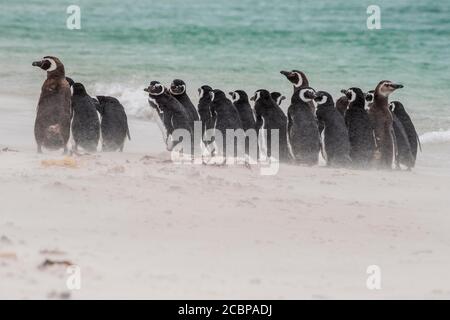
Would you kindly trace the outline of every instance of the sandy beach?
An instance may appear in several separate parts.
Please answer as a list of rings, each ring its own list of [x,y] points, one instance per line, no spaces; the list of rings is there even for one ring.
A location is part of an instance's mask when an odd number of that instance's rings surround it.
[[[164,150],[159,130],[153,122],[132,120],[130,124],[136,138],[127,144],[125,153],[101,153],[67,158],[64,166],[57,166],[64,158],[60,152],[36,154],[32,140],[25,129],[26,120],[16,129],[22,133],[0,148],[0,192],[2,196],[0,222],[0,298],[7,299],[89,299],[93,298],[182,299],[312,299],[450,298],[449,257],[450,242],[448,206],[449,169],[426,165],[434,160],[424,155],[414,172],[363,171],[282,165],[276,176],[261,176],[258,167],[229,166],[175,165]],[[381,290],[368,290],[366,269],[373,264],[381,269]],[[68,265],[77,265],[81,273],[81,289],[68,290]]]

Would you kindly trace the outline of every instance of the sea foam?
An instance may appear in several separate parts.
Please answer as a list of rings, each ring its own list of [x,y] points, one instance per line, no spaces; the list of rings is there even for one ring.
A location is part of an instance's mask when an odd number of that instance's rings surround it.
[[[420,134],[420,139],[421,143],[426,144],[434,144],[445,143],[450,142],[450,130],[439,130],[441,131],[437,131],[427,132],[421,135]]]

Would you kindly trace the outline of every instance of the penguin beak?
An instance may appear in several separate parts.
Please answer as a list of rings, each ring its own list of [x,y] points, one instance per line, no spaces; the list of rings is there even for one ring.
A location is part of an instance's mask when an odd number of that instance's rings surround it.
[[[347,94],[347,90],[343,89],[340,91],[340,92],[345,95]]]
[[[42,67],[43,61],[34,61],[32,64],[32,66],[38,67]]]
[[[148,92],[150,92],[149,88],[144,88],[143,91]]]
[[[251,101],[255,101],[256,97],[256,95],[255,95],[251,97],[250,100]]]
[[[289,77],[291,74],[291,72],[285,71],[280,71],[281,74],[287,77]]]
[[[229,92],[229,95],[233,97],[233,92]]]
[[[405,87],[403,85],[399,84],[393,84],[390,86],[394,89],[399,89]]]
[[[280,98],[280,102],[281,102],[287,98],[285,96],[281,96]]]

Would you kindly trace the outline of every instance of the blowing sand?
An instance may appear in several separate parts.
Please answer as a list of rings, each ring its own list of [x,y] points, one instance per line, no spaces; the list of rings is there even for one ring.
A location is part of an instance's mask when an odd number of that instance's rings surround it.
[[[61,298],[84,299],[99,298],[202,299],[263,299],[404,298],[450,298],[450,259],[449,170],[418,167],[412,172],[360,171],[317,167],[311,168],[283,165],[276,176],[261,176],[258,168],[174,165],[166,153],[133,151],[141,148],[129,144],[128,152],[77,156],[59,167],[60,153],[37,155],[31,146],[22,148],[9,145],[12,150],[0,152],[0,298]],[[67,264],[75,264],[81,269],[81,290],[67,289]],[[378,265],[381,271],[381,290],[370,290],[366,287],[367,269],[371,265]],[[149,124],[133,123],[134,129]]]

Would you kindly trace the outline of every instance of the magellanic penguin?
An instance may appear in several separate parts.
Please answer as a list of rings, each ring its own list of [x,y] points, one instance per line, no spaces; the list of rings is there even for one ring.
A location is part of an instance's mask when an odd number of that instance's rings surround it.
[[[72,101],[73,114],[72,125],[72,134],[75,143],[73,147],[76,152],[79,146],[89,152],[96,152],[100,136],[100,124],[96,106],[92,97],[88,95],[82,83],[73,83],[72,88],[73,88]]]
[[[317,120],[313,112],[311,111],[310,104],[314,98],[315,90],[309,87],[302,87],[297,94],[294,94],[291,100],[291,104],[288,109],[287,115],[288,123],[287,127],[289,143],[293,159],[299,164],[308,165],[316,165],[318,161],[320,149],[320,138]]]
[[[226,96],[224,92],[218,89],[216,89],[209,93],[211,97],[211,102],[210,109],[214,119],[214,123],[213,127],[215,131],[219,131],[222,135],[223,139],[222,144],[224,157],[232,157],[236,156],[237,144],[233,144],[232,146],[227,146],[227,141],[226,137],[227,133],[227,130],[234,130],[243,129],[241,120],[239,114],[237,110],[233,104]],[[219,155],[221,152],[221,150],[216,150],[216,154]],[[230,147],[231,147],[235,150],[230,154]]]
[[[67,144],[70,137],[70,124],[72,115],[71,102],[71,93],[70,86],[65,77],[65,71],[64,66],[58,58],[50,56],[46,56],[42,60],[33,62],[32,65],[38,67],[47,72],[47,78],[43,84],[38,104],[34,130],[38,153],[42,153],[42,147],[52,150],[63,149],[65,154],[67,151]]]
[[[327,166],[348,166],[351,164],[350,151],[350,144],[348,135],[348,131],[342,116],[336,109],[332,98],[330,94],[324,91],[319,91],[315,93],[314,100],[317,104],[317,109],[316,113],[318,120],[324,124],[324,146],[327,157]]]
[[[374,158],[375,164],[378,168],[391,169],[394,158],[395,150],[395,137],[393,127],[393,118],[389,108],[388,98],[391,93],[400,88],[404,87],[387,80],[382,80],[377,86],[374,92],[374,101],[368,112],[371,123],[374,130],[376,149]]]
[[[188,131],[193,139],[193,124],[191,116],[188,113],[183,105],[174,97],[171,94],[159,81],[151,81],[148,87],[143,90],[149,94],[148,100],[151,106],[157,109],[160,117],[161,117],[167,133],[166,134],[165,141],[168,151],[172,151],[175,146],[181,142],[181,140],[175,141],[171,138],[173,133],[176,129],[183,129]],[[191,142],[193,146],[192,140]]]
[[[415,149],[413,152],[413,148],[411,145],[408,134],[405,127],[394,111],[397,108],[401,108],[399,106],[400,102],[397,101],[390,103],[389,108],[391,110],[393,118],[393,125],[395,136],[396,146],[395,163],[396,169],[401,169],[400,164],[405,165],[409,171],[415,166],[415,162],[417,154],[417,136],[414,141],[415,145]]]
[[[255,129],[255,118],[254,113],[251,107],[248,96],[246,92],[242,90],[238,90],[230,92],[229,93],[234,106],[238,112],[241,120],[243,130],[246,131],[249,129]]]
[[[375,90],[370,90],[365,94],[366,106],[366,110],[369,110],[372,106],[374,102],[374,94]]]
[[[369,117],[365,107],[365,96],[363,92],[360,88],[352,87],[352,88],[340,90],[345,95],[349,105],[344,117],[346,125],[348,129],[349,139],[351,147],[350,156],[352,160],[352,164],[357,167],[362,168],[368,167],[373,157],[375,146],[373,131]]]
[[[198,111],[200,118],[202,122],[202,137],[204,137],[205,131],[209,129],[213,128],[214,123],[214,119],[210,109],[211,101],[211,94],[210,94],[213,90],[210,86],[204,85],[198,89],[199,97],[198,107]]]
[[[280,106],[281,106],[282,102],[287,98],[279,92],[271,92],[271,96],[274,101]]]
[[[197,111],[186,92],[186,85],[184,81],[179,79],[175,79],[171,84],[170,89],[169,89],[171,94],[183,105],[186,110],[192,121],[192,122],[197,121],[199,121],[199,116]]]
[[[411,147],[412,154],[414,158],[414,165],[417,157],[418,148],[421,149],[420,140],[414,125],[410,117],[406,111],[402,103],[398,101],[395,101],[390,104],[390,108],[393,113],[399,120],[402,124],[408,137],[409,142]]]
[[[271,130],[278,130],[279,139],[278,143],[279,149],[279,156],[277,160],[281,161],[285,161],[289,160],[288,144],[287,137],[287,118],[280,106],[273,100],[269,92],[265,89],[261,89],[256,91],[254,96],[250,100],[254,101],[254,107],[256,119],[256,128],[259,138],[259,150],[265,153],[268,158],[274,157],[274,152],[272,152],[272,135]],[[259,134],[262,129],[266,130],[266,134]]]
[[[124,144],[127,136],[129,140],[131,140],[126,113],[123,106],[116,98],[108,96],[96,96],[99,103],[96,107],[101,117],[102,150],[104,152],[113,152],[118,150],[123,153]]]

